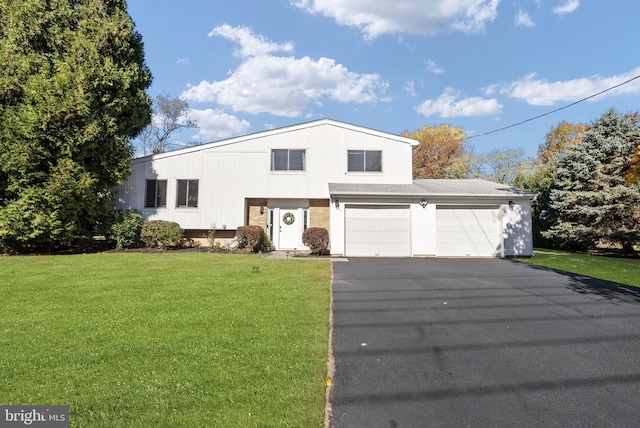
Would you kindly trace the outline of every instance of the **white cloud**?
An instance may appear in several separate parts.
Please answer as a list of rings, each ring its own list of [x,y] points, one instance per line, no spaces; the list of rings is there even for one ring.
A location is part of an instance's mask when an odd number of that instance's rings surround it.
[[[406,85],[402,88],[406,93],[413,97],[417,96],[417,94],[415,90],[415,82],[411,80],[409,81],[407,81]]]
[[[536,74],[532,73],[503,87],[501,93],[524,101],[531,105],[548,106],[561,102],[572,102],[585,98],[622,83],[640,74],[640,66],[628,72],[610,77],[597,76],[579,78],[565,81],[550,82],[536,78]],[[618,88],[614,89],[593,100],[607,96],[630,94],[640,95],[640,80],[636,80]]]
[[[530,16],[527,11],[520,9],[517,14],[515,18],[515,25],[518,26],[523,26],[528,27],[530,28],[535,26],[534,22]]]
[[[466,33],[475,33],[484,31],[486,24],[494,21],[497,16],[497,8],[501,0],[488,0],[466,1],[458,0],[454,2],[459,4],[464,3],[469,5],[464,12],[463,16],[460,17],[453,23],[452,28],[459,30]],[[439,0],[445,2],[449,2],[446,0]]]
[[[500,85],[498,84],[493,84],[481,89],[486,96],[490,96],[496,93],[500,87]]]
[[[249,122],[223,112],[217,109],[204,109],[206,110],[190,109],[190,118],[196,121],[199,126],[197,134],[192,137],[196,140],[201,141],[211,141],[229,137],[245,133],[252,126]]]
[[[225,80],[210,82],[205,80],[196,85],[191,85],[180,95],[189,101],[202,102],[213,102],[230,107],[235,111],[254,113],[266,112],[280,116],[297,117],[303,115],[309,105],[320,103],[324,97],[343,103],[360,103],[380,101],[380,96],[386,89],[388,85],[378,74],[360,74],[349,70],[344,66],[328,58],[312,59],[308,57],[276,56],[264,54],[281,50],[283,45],[272,44],[259,36],[254,35],[246,28],[225,28],[224,33],[228,35],[240,35],[232,39],[241,44],[240,51],[247,57]]]
[[[178,58],[176,61],[176,63],[181,64],[188,64],[190,59],[188,58]]]
[[[425,60],[424,63],[427,71],[428,71],[434,74],[441,74],[445,72],[445,68],[444,67],[439,65],[433,61],[431,60]]]
[[[558,6],[553,9],[553,12],[560,15],[571,13],[578,9],[580,5],[580,1],[578,0],[567,0],[565,4]]]
[[[310,13],[319,14],[335,19],[337,23],[358,28],[367,40],[372,40],[383,34],[408,33],[419,34],[433,34],[448,29],[469,33],[482,32],[488,23],[492,22],[497,16],[497,8],[501,0],[375,0],[368,1],[356,0],[290,0],[291,4]]]
[[[450,118],[464,116],[482,116],[499,114],[502,110],[502,105],[495,99],[486,99],[478,97],[473,97],[457,100],[460,95],[460,92],[448,87],[441,96],[434,100],[426,100],[414,109],[418,112],[426,117],[433,115],[438,115],[443,118]]]
[[[263,36],[254,34],[250,27],[232,27],[228,24],[224,24],[213,29],[207,36],[212,37],[219,36],[236,43],[240,46],[239,50],[235,51],[235,55],[245,58],[252,56],[270,54],[276,52],[289,52],[293,51],[293,44],[290,42],[280,44],[267,41]]]

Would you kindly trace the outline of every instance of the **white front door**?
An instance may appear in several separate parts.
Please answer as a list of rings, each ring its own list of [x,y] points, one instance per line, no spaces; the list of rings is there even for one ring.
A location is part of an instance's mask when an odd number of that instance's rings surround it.
[[[279,241],[277,245],[277,249],[302,249],[303,215],[303,209],[297,208],[280,208],[279,211],[278,221],[279,229]]]

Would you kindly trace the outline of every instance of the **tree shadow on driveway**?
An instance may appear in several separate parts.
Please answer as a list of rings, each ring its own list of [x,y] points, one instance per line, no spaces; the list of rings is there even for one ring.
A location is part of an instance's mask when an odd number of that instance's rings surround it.
[[[640,288],[605,280],[595,278],[533,264],[526,264],[534,269],[557,273],[568,278],[568,288],[580,294],[597,296],[612,302],[640,303]],[[517,261],[512,261],[515,263],[524,263]]]

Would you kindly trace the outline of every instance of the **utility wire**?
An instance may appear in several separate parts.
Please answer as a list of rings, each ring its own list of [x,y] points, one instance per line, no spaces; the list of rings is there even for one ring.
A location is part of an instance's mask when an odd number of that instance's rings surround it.
[[[638,75],[621,83],[614,86],[608,88],[597,93],[581,99],[569,104],[559,108],[522,121],[514,124],[490,131],[475,135],[467,137],[467,140],[484,136],[506,130],[523,124],[552,114],[557,112],[568,108],[585,101],[598,96],[612,90],[627,84],[635,80],[640,78],[640,75]]]

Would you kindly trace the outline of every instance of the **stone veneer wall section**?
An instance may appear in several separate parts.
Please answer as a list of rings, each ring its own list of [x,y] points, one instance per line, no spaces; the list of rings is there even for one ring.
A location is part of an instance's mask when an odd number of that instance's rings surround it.
[[[310,222],[309,227],[320,227],[325,229],[330,232],[330,201],[327,199],[310,199],[310,205],[309,212]]]
[[[267,205],[267,201],[258,199],[247,199],[248,211],[248,225],[254,225],[261,226],[264,230],[267,234],[267,229],[268,215],[269,211]],[[260,212],[260,207],[264,207],[262,215]]]

